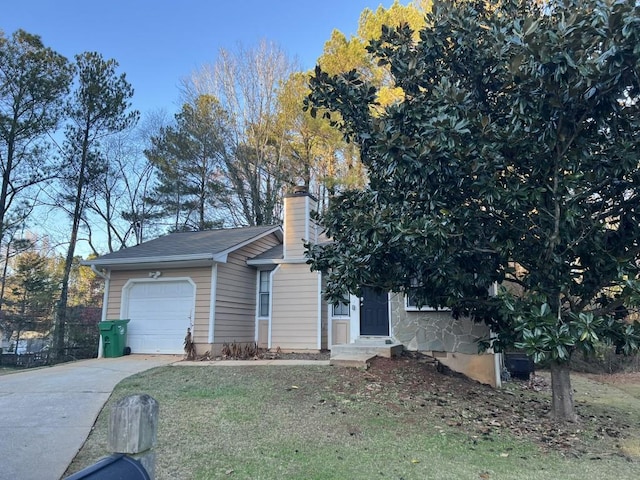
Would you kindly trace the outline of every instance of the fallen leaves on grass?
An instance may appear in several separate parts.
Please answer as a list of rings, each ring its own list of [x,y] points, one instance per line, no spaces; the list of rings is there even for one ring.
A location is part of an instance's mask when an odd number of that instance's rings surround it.
[[[446,428],[453,428],[469,433],[473,443],[480,441],[492,441],[496,434],[506,432],[517,437],[533,440],[542,448],[576,456],[588,453],[581,446],[581,436],[588,434],[581,424],[559,424],[552,419],[550,413],[550,400],[539,392],[549,392],[549,386],[544,378],[534,375],[530,382],[520,381],[510,382],[509,389],[499,390],[483,385],[451,372],[445,375],[436,371],[435,365],[419,360],[419,353],[406,353],[403,357],[395,359],[377,358],[372,361],[370,370],[364,371],[346,368],[335,371],[339,378],[334,390],[343,401],[353,402],[364,401],[378,403],[388,411],[397,412],[400,421],[411,422],[411,413],[418,414],[422,411],[440,419],[443,426],[434,427],[444,434]],[[623,437],[626,426],[619,418],[606,417],[596,419],[593,425],[588,425],[589,433],[602,439]],[[589,415],[582,415],[583,404],[576,408],[583,418],[589,419]]]

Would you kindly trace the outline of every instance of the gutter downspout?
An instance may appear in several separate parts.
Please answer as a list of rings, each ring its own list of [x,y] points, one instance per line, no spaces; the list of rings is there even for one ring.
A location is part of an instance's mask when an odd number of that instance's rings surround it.
[[[95,265],[91,264],[91,270],[97,275],[105,281],[104,293],[103,296],[103,305],[101,315],[101,321],[106,321],[106,317],[108,297],[109,293],[110,281],[110,277],[109,273],[104,273],[98,270]],[[97,355],[98,358],[102,358],[104,354],[103,349],[102,334],[99,337],[99,343]]]
[[[270,298],[269,307],[268,332],[267,348],[270,349],[272,348],[272,335],[273,313],[273,308],[275,301],[273,293],[274,287],[274,281],[275,273],[280,269],[280,265],[277,265],[270,273],[270,286],[269,284],[270,289],[269,294]]]

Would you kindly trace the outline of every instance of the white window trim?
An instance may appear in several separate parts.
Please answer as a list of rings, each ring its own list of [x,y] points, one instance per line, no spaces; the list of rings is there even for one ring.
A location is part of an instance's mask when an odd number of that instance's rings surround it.
[[[349,315],[345,316],[334,316],[333,311],[332,304],[326,301],[325,306],[327,310],[328,326],[328,346],[330,350],[333,346],[333,322],[336,320],[349,321],[349,342],[353,343],[355,339],[359,337],[360,319],[360,298],[350,294],[349,297]]]
[[[272,329],[273,321],[272,323],[274,301],[273,294],[274,277],[276,273],[280,268],[280,265],[277,265],[275,269],[271,270],[270,275],[270,302],[269,306],[268,329],[268,349],[272,349]]]
[[[352,307],[351,309],[352,302],[351,304],[351,299],[350,297],[347,304],[346,302],[348,314],[344,315],[336,314],[334,312],[334,304],[329,304],[329,317],[333,319],[349,319],[351,316]]]
[[[441,308],[437,309],[431,306],[425,305],[419,308],[417,306],[413,306],[409,305],[409,297],[405,293],[404,298],[404,307],[405,311],[410,312],[433,312],[450,311],[450,308]]]
[[[272,272],[268,270],[258,270],[257,279],[257,294],[256,311],[256,315],[259,320],[265,320],[271,318],[272,302]],[[261,296],[266,293],[268,296],[269,301],[266,315],[261,315]],[[269,283],[267,292],[261,292],[261,276],[263,272],[266,273],[269,280]]]
[[[256,294],[255,317],[255,341],[259,341],[259,327],[260,321],[267,321],[268,328],[267,341],[267,349],[271,348],[272,342],[272,327],[273,301],[273,285],[274,275],[279,269],[281,265],[277,265],[274,269],[270,270],[266,269],[258,270],[256,274]],[[269,272],[269,303],[268,316],[264,317],[260,317],[260,272],[265,271]]]

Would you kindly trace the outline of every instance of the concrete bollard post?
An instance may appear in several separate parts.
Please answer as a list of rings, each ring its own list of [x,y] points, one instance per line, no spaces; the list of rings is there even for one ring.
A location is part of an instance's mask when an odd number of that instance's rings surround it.
[[[110,451],[114,453],[123,453],[139,461],[144,467],[152,480],[155,480],[155,453],[154,448],[157,442],[157,433],[159,405],[155,399],[145,393],[141,395],[131,395],[123,398],[115,404],[110,414],[108,434],[108,442]]]

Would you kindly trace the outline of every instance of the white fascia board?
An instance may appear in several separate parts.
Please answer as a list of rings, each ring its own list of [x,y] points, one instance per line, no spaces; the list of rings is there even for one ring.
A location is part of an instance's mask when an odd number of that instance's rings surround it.
[[[92,260],[86,260],[80,261],[81,265],[92,266],[98,267],[102,266],[109,267],[107,266],[130,265],[160,263],[171,263],[187,261],[207,260],[214,261],[214,255],[210,253],[204,254],[192,254],[163,256],[141,257],[137,258],[133,257],[113,259],[106,259],[102,261],[100,259]]]
[[[213,258],[214,262],[219,263],[227,263],[228,257],[228,252],[224,253],[220,253],[213,256]]]
[[[283,260],[279,259],[265,259],[257,260],[253,259],[249,259],[245,262],[250,266],[256,266],[271,265],[275,265],[279,264]]]
[[[250,259],[246,261],[247,265],[254,266],[268,265],[295,264],[303,264],[307,263],[307,259],[287,259],[289,260],[281,259],[272,259],[252,260]]]

